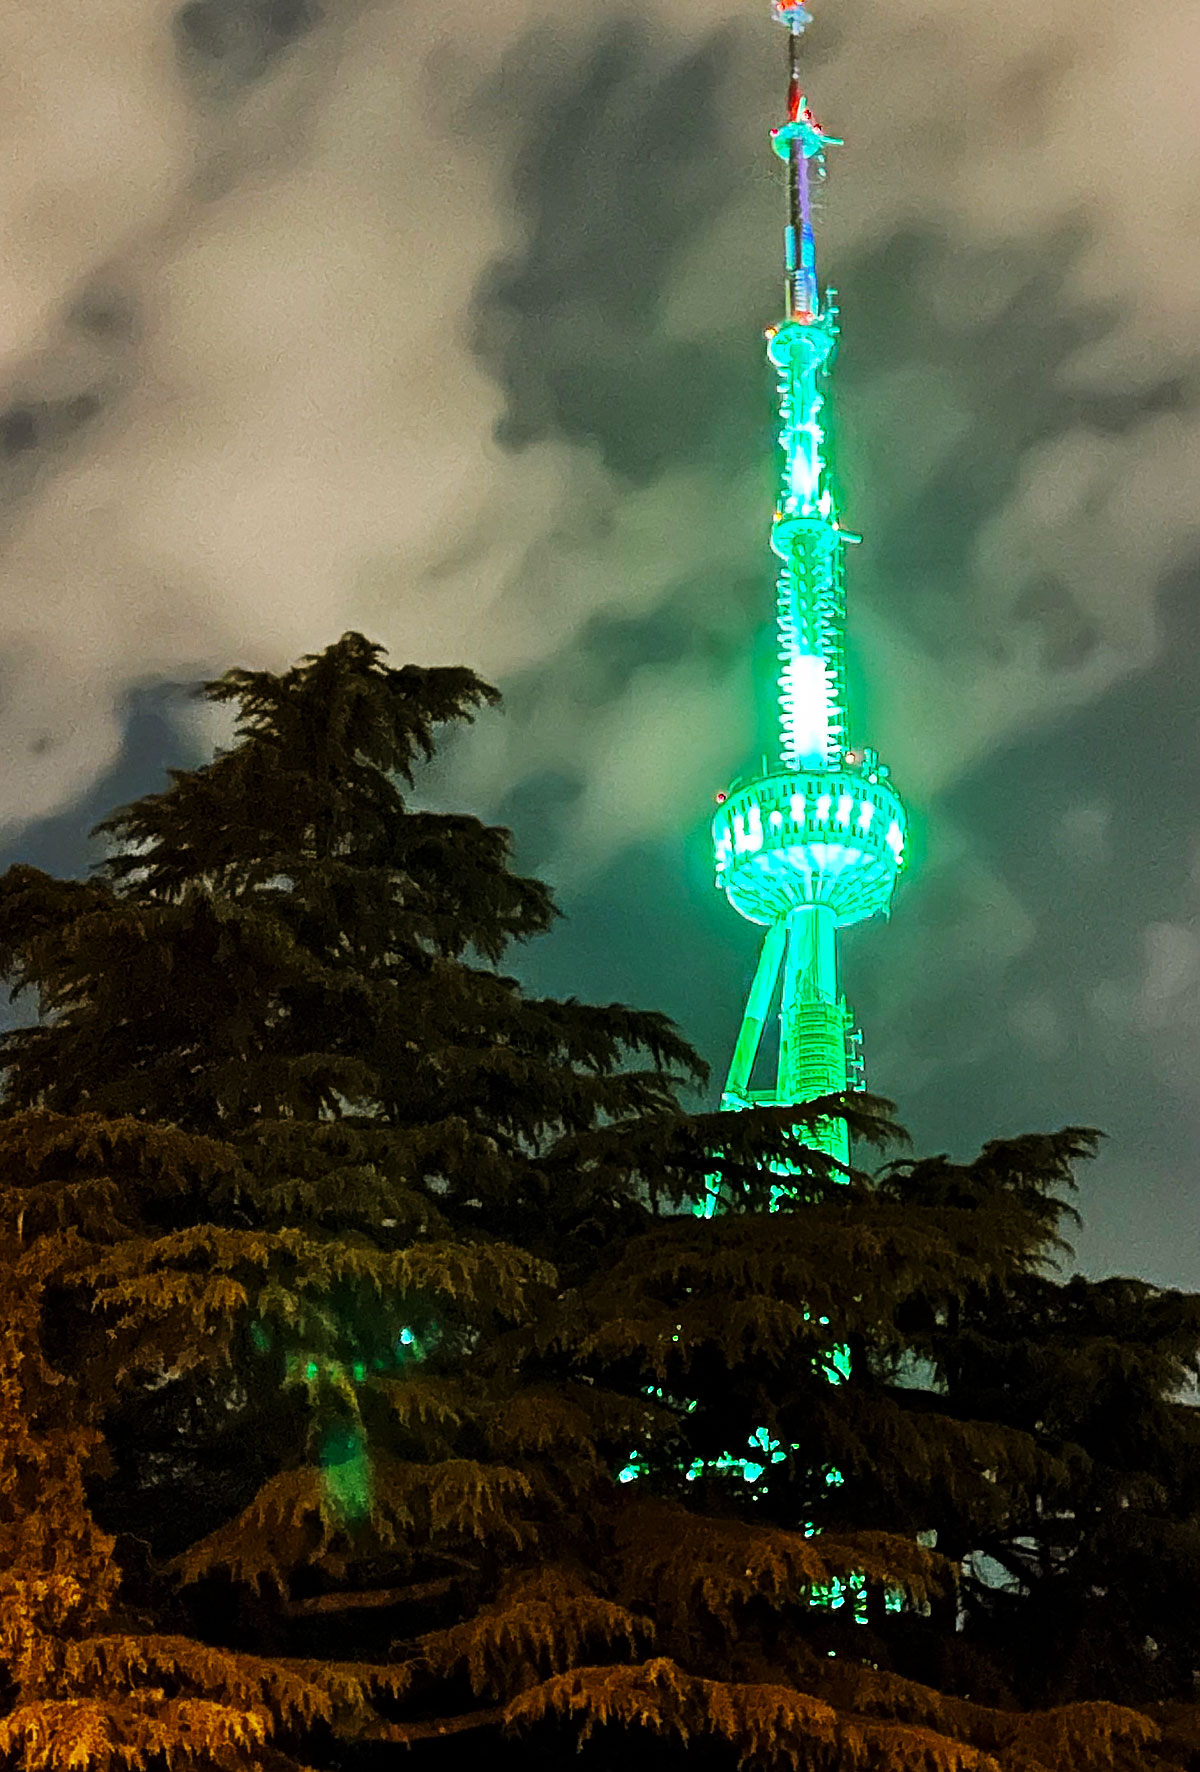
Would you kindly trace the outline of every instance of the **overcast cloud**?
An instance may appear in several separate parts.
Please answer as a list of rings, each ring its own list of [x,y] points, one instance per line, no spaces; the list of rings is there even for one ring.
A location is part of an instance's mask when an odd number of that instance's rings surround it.
[[[753,941],[708,887],[704,822],[712,791],[769,743],[769,388],[759,338],[778,301],[779,190],[764,133],[778,110],[782,40],[762,1],[659,0],[636,9],[508,0],[466,14],[416,0],[98,0],[68,12],[64,1],[0,12],[0,820],[11,857],[114,786],[143,785],[202,739],[179,708],[137,723],[165,685],[240,663],[279,666],[355,625],[416,660],[468,662],[505,686],[510,710],[455,753],[454,793],[514,825],[523,851],[560,886],[571,919],[531,971],[549,986],[667,1006],[719,1065],[737,1024]],[[850,562],[857,729],[891,761],[920,821],[922,855],[887,926],[848,943],[850,989],[867,1030],[871,1072],[926,1141],[952,1145],[1065,1119],[1095,1119],[1110,1130],[1087,1258],[1200,1284],[1191,1153],[1200,1124],[1200,840],[1195,723],[1200,175],[1200,17],[1192,0],[1103,8],[1082,1],[816,0],[812,102],[848,146],[834,157],[820,228],[824,268],[843,290],[840,461],[850,520],[868,539]]]

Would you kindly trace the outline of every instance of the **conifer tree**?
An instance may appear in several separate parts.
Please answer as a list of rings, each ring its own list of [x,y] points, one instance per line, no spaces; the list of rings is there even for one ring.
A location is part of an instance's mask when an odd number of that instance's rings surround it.
[[[1024,1275],[1005,1287],[975,1290],[939,1319],[928,1308],[912,1333],[926,1383],[937,1383],[936,1405],[962,1418],[989,1418],[1027,1436],[1063,1473],[1057,1484],[1035,1484],[1003,1516],[976,1522],[946,1514],[938,1543],[961,1563],[959,1642],[983,1648],[1007,1690],[1030,1702],[1103,1696],[1138,1702],[1190,1694],[1200,1661],[1200,1417],[1193,1400],[1200,1359],[1200,1299],[1131,1279],[1061,1279],[1043,1272]],[[933,1202],[963,1183],[964,1171],[930,1162],[902,1166],[890,1179],[910,1201]]]
[[[498,963],[554,915],[546,889],[511,872],[505,833],[409,804],[409,786],[437,731],[494,699],[469,672],[388,668],[378,648],[351,634],[283,674],[233,671],[206,690],[238,710],[234,747],[105,821],[110,856],[84,883],[13,867],[0,883],[0,954],[13,989],[34,999],[37,1019],[4,1035],[0,1168],[0,1659],[0,1763],[21,1767],[335,1768],[371,1772],[406,1744],[439,1769],[488,1757],[557,1760],[582,1738],[595,1761],[704,1755],[715,1767],[1030,1768],[1187,1765],[1192,1713],[1136,1707],[1183,1693],[1183,1649],[1158,1689],[1022,1712],[1006,1591],[971,1582],[972,1555],[1019,1559],[1034,1522],[1068,1521],[1082,1581],[1115,1538],[1099,1462],[1155,1479],[1153,1435],[1179,1416],[1168,1392],[1196,1362],[1178,1313],[1156,1344],[1141,1311],[1121,1394],[1096,1295],[1072,1421],[1052,1424],[1035,1397],[1042,1323],[1065,1346],[1081,1309],[1047,1274],[1085,1134],[997,1143],[975,1165],[916,1164],[850,1177],[804,1143],[805,1123],[840,1110],[863,1140],[889,1136],[885,1105],[862,1099],[732,1116],[687,1113],[681,1099],[703,1068],[676,1030],[656,1014],[528,998]],[[1087,1420],[1082,1391],[1102,1368],[1114,1377],[1109,1403]],[[707,1220],[688,1209],[715,1188],[723,1210]],[[1181,1479],[1169,1493],[1175,1521],[1192,1505]],[[782,1171],[795,1192],[772,1211]]]

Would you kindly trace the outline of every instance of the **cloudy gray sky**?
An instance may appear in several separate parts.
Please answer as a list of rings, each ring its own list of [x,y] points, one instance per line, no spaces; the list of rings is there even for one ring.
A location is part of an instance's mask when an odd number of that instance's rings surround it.
[[[61,0],[0,10],[0,837],[4,854],[75,868],[87,820],[200,748],[208,737],[173,685],[237,662],[279,666],[356,625],[408,658],[469,662],[505,687],[509,709],[455,751],[443,784],[461,801],[514,824],[522,858],[556,882],[568,919],[526,964],[539,986],[667,1007],[720,1067],[739,1019],[755,939],[711,891],[705,831],[713,791],[768,742],[770,393],[760,338],[778,303],[779,190],[765,135],[780,106],[782,38],[761,0],[650,0],[636,8],[518,0],[458,11],[420,0]],[[1192,0],[1103,8],[1089,0],[820,0],[807,48],[817,113],[849,143],[835,158],[820,225],[824,267],[841,289],[845,342],[837,377],[839,463],[850,522],[868,538],[850,561],[856,729],[890,760],[918,820],[917,856],[891,922],[846,942],[848,987],[866,1029],[872,1085],[896,1097],[921,1146],[965,1152],[986,1136],[1082,1119],[1111,1134],[1086,1194],[1085,1261],[1200,1286],[1194,1151],[1200,1127],[1200,806],[1196,725],[1200,298],[1200,17]]]

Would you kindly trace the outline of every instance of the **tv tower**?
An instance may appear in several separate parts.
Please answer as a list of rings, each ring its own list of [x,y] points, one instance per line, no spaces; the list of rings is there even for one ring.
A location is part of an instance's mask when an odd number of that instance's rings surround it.
[[[788,32],[789,74],[787,120],[771,132],[773,147],[786,169],[788,216],[785,232],[785,318],[767,332],[767,355],[778,376],[780,482],[769,545],[780,562],[777,585],[780,729],[777,763],[753,779],[736,781],[721,795],[713,826],[717,883],[737,912],[766,931],[723,1094],[722,1106],[796,1105],[862,1085],[861,1045],[838,981],[838,931],[888,909],[905,853],[906,810],[873,749],[851,747],[848,731],[844,658],[846,545],[859,539],[843,529],[827,446],[829,383],[839,332],[834,291],[819,286],[810,187],[824,174],[826,150],[840,143],[824,132],[809,108],[800,83],[800,39],[812,17],[802,4],[772,0],[772,13]],[[778,1060],[773,1088],[753,1089],[752,1073],[777,990],[780,1022]],[[845,1163],[850,1141],[843,1121],[824,1121],[811,1142]]]

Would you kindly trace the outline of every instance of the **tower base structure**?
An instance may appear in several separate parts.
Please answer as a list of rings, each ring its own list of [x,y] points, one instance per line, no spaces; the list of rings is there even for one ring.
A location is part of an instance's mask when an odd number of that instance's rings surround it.
[[[758,1105],[797,1105],[862,1086],[861,1060],[851,1012],[839,991],[837,931],[887,909],[904,856],[906,821],[903,805],[873,752],[847,753],[838,767],[766,775],[724,797],[713,823],[716,882],[742,916],[767,927],[722,1098],[722,1107],[733,1110]],[[751,1080],[775,997],[779,1000],[779,1047],[774,1089],[753,1089]],[[849,1139],[843,1120],[828,1119],[815,1128],[812,1143],[844,1165],[849,1159]]]
[[[828,905],[805,905],[771,928],[764,939],[741,1029],[721,1099],[724,1111],[760,1105],[794,1105],[846,1090],[852,1086],[850,1051],[852,1015],[838,992],[835,918]],[[749,1079],[782,975],[777,1085],[771,1090],[752,1090]],[[816,1145],[843,1163],[848,1160],[848,1140],[844,1123],[828,1119],[814,1133]]]

